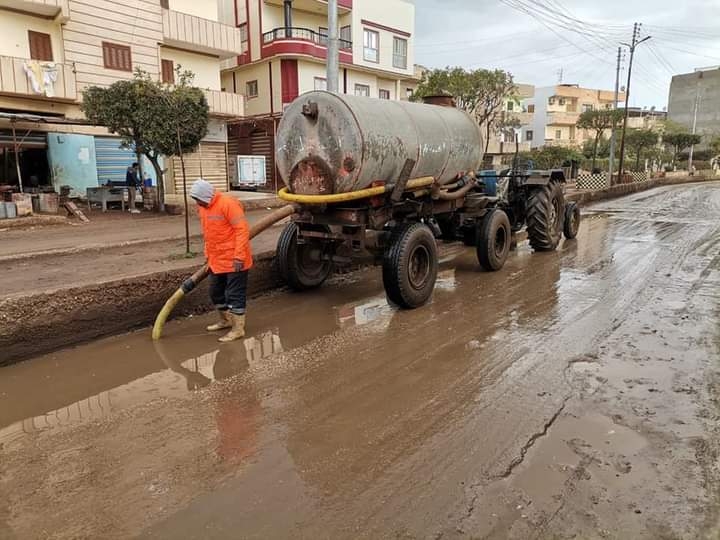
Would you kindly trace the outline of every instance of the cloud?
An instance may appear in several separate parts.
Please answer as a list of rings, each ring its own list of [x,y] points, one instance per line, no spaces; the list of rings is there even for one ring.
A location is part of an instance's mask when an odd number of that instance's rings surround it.
[[[651,39],[637,48],[633,70],[630,103],[634,106],[666,106],[671,75],[689,72],[700,66],[720,65],[720,31],[714,21],[720,20],[720,2],[716,0],[635,0],[631,2],[627,0],[550,0],[532,1],[532,5],[547,6],[587,22],[589,31],[576,27],[580,34],[561,28],[561,18],[548,24],[549,28],[533,17],[512,9],[498,0],[416,0],[416,62],[429,67],[459,65],[469,68],[485,67],[506,69],[512,73],[517,81],[543,86],[558,83],[561,73],[563,82],[594,88],[613,89],[615,80],[615,63],[619,42],[631,40],[632,26],[635,21],[643,23],[642,35],[652,35]],[[625,86],[627,53],[620,81]]]

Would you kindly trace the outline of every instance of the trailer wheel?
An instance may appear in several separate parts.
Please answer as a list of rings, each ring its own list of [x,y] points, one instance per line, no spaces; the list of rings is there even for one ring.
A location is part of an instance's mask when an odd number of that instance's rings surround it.
[[[300,244],[297,242],[299,228],[296,223],[291,222],[286,225],[278,240],[276,255],[280,275],[291,288],[297,291],[307,290],[318,287],[325,281],[332,271],[332,262],[320,258],[324,249],[320,241]],[[329,232],[328,227],[322,227],[323,231]]]
[[[580,210],[577,204],[573,202],[566,204],[564,218],[564,235],[566,239],[573,239],[577,236],[581,219]]]
[[[560,240],[564,221],[564,197],[561,184],[552,180],[548,185],[535,189],[530,192],[527,203],[527,229],[529,242],[534,251],[551,251],[557,248]]]
[[[421,223],[404,223],[397,226],[392,230],[390,240],[384,254],[383,263],[383,282],[386,293],[390,301],[403,308],[412,309],[425,304],[432,294],[437,277],[438,267],[438,254],[437,245],[433,234],[427,226]]]
[[[506,261],[510,250],[511,240],[511,229],[509,220],[506,213],[502,210],[498,209],[494,209],[485,215],[480,225],[477,246],[477,254],[478,260],[483,269],[490,271],[498,271],[503,267]]]

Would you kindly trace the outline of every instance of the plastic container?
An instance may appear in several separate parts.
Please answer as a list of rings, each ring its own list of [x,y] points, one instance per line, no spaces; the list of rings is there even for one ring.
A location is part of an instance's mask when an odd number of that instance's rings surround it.
[[[480,171],[479,175],[482,180],[485,187],[485,194],[489,196],[497,196],[497,175],[498,173],[494,170],[484,170]]]

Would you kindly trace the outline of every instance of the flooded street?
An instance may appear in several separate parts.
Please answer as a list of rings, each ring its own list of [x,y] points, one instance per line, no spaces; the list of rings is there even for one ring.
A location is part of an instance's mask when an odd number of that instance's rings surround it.
[[[169,323],[163,341],[154,345],[145,329],[0,369],[0,539],[69,538],[223,539],[228,538],[585,538],[717,538],[720,533],[720,364],[720,182],[664,187],[587,207],[577,241],[563,243],[556,253],[534,253],[523,243],[499,273],[481,273],[473,250],[453,245],[447,249],[431,304],[413,311],[398,311],[386,303],[378,268],[341,276],[308,294],[273,293],[250,303],[247,339],[222,345],[203,331],[211,316]]]

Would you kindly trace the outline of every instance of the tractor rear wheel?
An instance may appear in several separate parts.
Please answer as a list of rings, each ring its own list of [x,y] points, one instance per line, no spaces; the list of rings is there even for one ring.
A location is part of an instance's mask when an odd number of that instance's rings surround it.
[[[278,240],[276,255],[279,273],[284,280],[293,290],[300,291],[319,287],[325,281],[332,271],[332,263],[323,257],[325,249],[321,240],[311,239],[304,243],[298,243],[298,234],[300,229],[296,223],[292,222],[286,225]],[[322,232],[329,232],[329,228],[322,226]]]
[[[551,181],[548,185],[539,187],[530,192],[527,203],[527,211],[526,218],[529,243],[535,251],[551,251],[557,248],[562,234],[564,219],[564,197],[561,183]]]
[[[438,267],[438,251],[435,238],[429,227],[421,223],[403,223],[398,225],[392,230],[389,242],[384,253],[382,273],[385,290],[389,300],[400,307],[410,309],[416,308],[426,303],[432,294],[437,277]]]
[[[506,213],[500,209],[494,209],[487,213],[480,224],[477,246],[477,254],[478,260],[483,269],[490,271],[496,271],[501,269],[504,265],[506,261],[510,250],[511,240],[511,229],[509,220]]]

